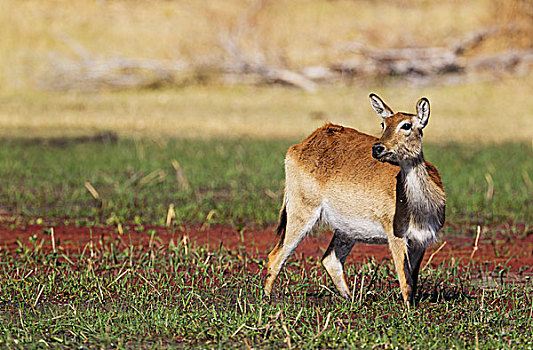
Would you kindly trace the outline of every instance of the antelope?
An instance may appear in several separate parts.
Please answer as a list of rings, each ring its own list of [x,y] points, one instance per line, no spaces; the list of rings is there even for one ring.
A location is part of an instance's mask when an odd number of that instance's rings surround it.
[[[400,112],[396,113],[377,95],[370,94],[370,105],[382,120],[382,134],[380,139],[350,128],[332,124],[327,124],[313,132],[302,142],[289,148],[285,160],[286,183],[277,232],[279,240],[268,256],[267,274],[264,290],[267,297],[271,294],[273,284],[286,261],[306,235],[320,222],[326,223],[333,231],[333,237],[321,261],[341,297],[350,298],[351,294],[345,279],[343,271],[345,260],[356,243],[388,244],[397,273],[403,300],[408,307],[414,303],[419,270],[426,248],[434,241],[445,220],[445,194],[441,179],[435,166],[424,160],[422,145],[423,128],[427,125],[430,113],[429,99],[421,98],[416,105],[416,114]]]

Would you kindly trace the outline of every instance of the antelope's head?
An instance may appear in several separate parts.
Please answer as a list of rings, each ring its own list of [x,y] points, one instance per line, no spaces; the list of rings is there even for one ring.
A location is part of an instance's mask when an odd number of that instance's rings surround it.
[[[373,109],[383,120],[381,124],[383,131],[381,138],[372,146],[372,156],[379,161],[386,162],[397,165],[404,161],[417,160],[422,154],[422,129],[427,125],[430,112],[430,105],[428,99],[422,98],[417,102],[416,107],[417,114],[404,113],[402,112],[395,113],[376,94],[370,94],[370,102]]]

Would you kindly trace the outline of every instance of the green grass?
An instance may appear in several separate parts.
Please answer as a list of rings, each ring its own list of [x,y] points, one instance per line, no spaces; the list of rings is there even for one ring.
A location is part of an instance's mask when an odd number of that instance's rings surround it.
[[[0,250],[0,347],[16,348],[131,347],[177,348],[189,346],[208,348],[266,347],[323,348],[371,347],[452,348],[500,348],[526,348],[532,346],[533,285],[531,279],[509,274],[507,266],[493,264],[473,265],[455,259],[421,272],[419,306],[407,312],[403,306],[392,263],[367,260],[364,264],[347,266],[347,276],[356,293],[353,301],[339,300],[317,259],[297,257],[290,259],[275,286],[272,300],[268,303],[263,295],[264,260],[240,247],[234,251],[212,250],[179,240],[163,245],[154,232],[149,242],[134,243],[128,232],[107,241],[96,240],[80,251],[67,253],[57,241],[57,252],[45,251],[36,236],[12,251]],[[163,224],[170,204],[174,204],[178,224],[211,222],[235,225],[270,224],[276,220],[283,189],[283,156],[291,140],[173,140],[159,141],[122,139],[117,142],[72,143],[66,146],[54,146],[51,141],[4,140],[0,153],[0,209],[29,223],[38,219],[89,225],[111,223]],[[448,193],[448,221],[454,223],[500,223],[509,221],[531,223],[531,197],[532,150],[530,145],[518,143],[495,146],[445,144],[425,146],[425,157],[439,167]],[[96,200],[85,187],[87,181],[98,193]],[[490,181],[494,184],[492,194],[487,195]],[[179,161],[179,177],[173,160]]]
[[[332,287],[317,260],[292,258],[276,284],[272,300],[267,303],[262,292],[262,264],[242,249],[232,253],[222,250],[210,251],[181,242],[160,245],[155,236],[149,244],[129,245],[126,233],[124,241],[114,240],[89,244],[80,253],[65,253],[59,245],[57,252],[44,252],[37,240],[12,252],[0,251],[0,346],[11,348],[61,348],[84,347],[124,348],[139,347],[166,348],[192,346],[204,348],[241,348],[247,344],[252,347],[339,348],[464,348],[481,348],[525,348],[533,346],[532,337],[533,284],[530,279],[515,282],[507,276],[505,266],[493,267],[466,265],[459,261],[453,261],[422,271],[418,307],[407,311],[403,308],[391,261],[379,263],[372,260],[358,266],[350,266],[346,274],[355,287],[354,300],[344,301],[328,290]]]
[[[276,221],[282,196],[284,179],[283,162],[285,151],[292,142],[284,140],[265,141],[257,140],[187,140],[149,141],[120,140],[116,143],[85,143],[59,147],[19,140],[4,141],[0,153],[0,208],[11,215],[88,224],[110,222],[164,224],[169,204],[174,204],[177,223],[204,223],[209,215],[209,222],[239,225],[254,223],[265,225]],[[425,156],[439,168],[448,195],[447,220],[452,223],[471,222],[483,224],[487,223],[520,222],[531,223],[533,208],[532,192],[533,154],[530,144],[511,143],[500,146],[425,145]],[[178,178],[176,169],[171,163],[176,159],[189,188]],[[89,182],[99,194],[98,199],[93,198],[84,183]],[[490,181],[493,185],[492,195],[489,190]]]

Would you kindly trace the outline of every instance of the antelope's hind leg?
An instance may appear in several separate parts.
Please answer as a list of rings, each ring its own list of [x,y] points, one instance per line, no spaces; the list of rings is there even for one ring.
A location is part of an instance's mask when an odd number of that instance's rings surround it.
[[[300,205],[300,206],[291,205],[282,210],[281,219],[283,221],[283,210],[286,210],[286,223],[285,232],[282,231],[280,238],[277,244],[268,256],[267,275],[264,290],[266,296],[270,296],[273,285],[281,269],[286,261],[305,237],[313,228],[320,217],[321,207],[311,208]]]
[[[338,230],[335,230],[333,237],[322,259],[322,264],[331,278],[335,286],[343,298],[351,298],[351,293],[346,282],[343,270],[345,261],[350,252],[355,244],[355,240],[346,234]]]

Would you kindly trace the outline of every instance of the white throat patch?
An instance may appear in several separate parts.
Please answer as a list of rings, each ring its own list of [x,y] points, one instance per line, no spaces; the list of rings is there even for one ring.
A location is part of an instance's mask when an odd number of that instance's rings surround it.
[[[434,186],[436,186],[430,179],[424,164],[418,166],[402,168],[405,174],[404,185],[405,193],[411,212],[411,218],[407,232],[407,237],[420,245],[424,246],[428,245],[436,240],[436,235],[443,223],[441,223],[438,215],[440,207],[445,204],[445,200],[436,195]]]

